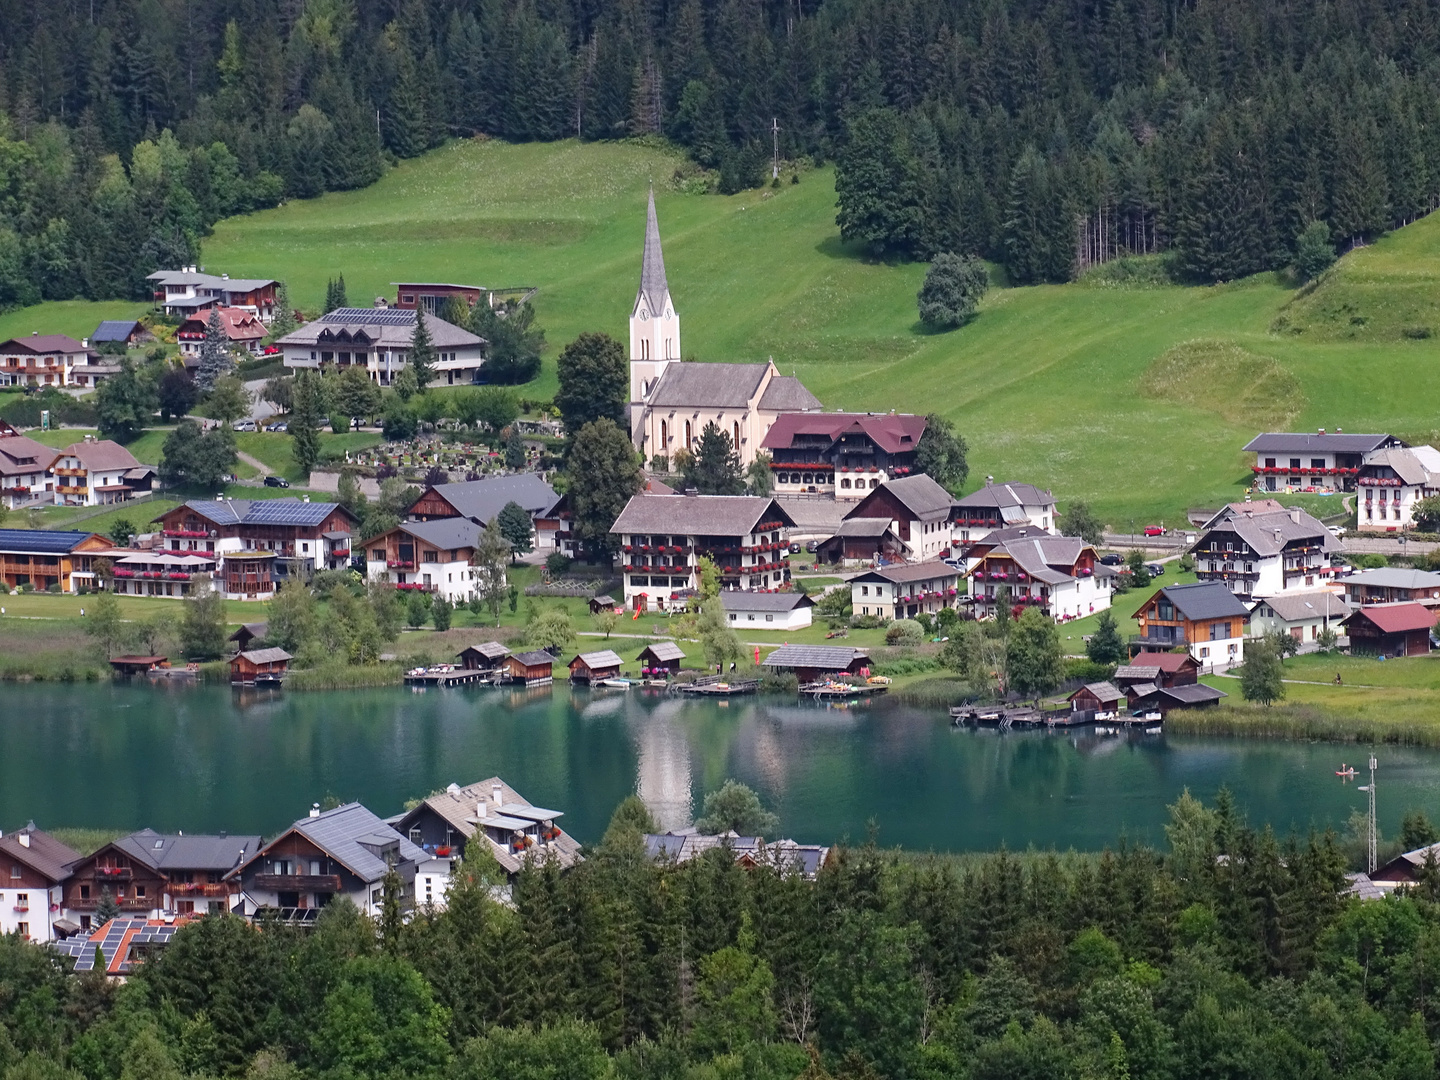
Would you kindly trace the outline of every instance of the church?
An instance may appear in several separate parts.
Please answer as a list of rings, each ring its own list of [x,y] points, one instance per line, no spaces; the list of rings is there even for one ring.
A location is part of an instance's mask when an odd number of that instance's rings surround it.
[[[745,364],[682,362],[679,317],[668,288],[653,191],[649,199],[640,284],[630,318],[630,412],[632,437],[647,463],[659,454],[671,459],[678,450],[695,448],[706,425],[712,422],[729,435],[744,467],[752,463],[780,413],[821,410],[821,402],[794,377],[780,375],[773,361]]]

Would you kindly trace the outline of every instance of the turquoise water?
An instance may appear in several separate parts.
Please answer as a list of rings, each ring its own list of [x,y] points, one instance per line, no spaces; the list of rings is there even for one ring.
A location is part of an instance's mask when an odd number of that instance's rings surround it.
[[[532,801],[566,811],[561,823],[580,840],[597,840],[617,802],[638,790],[666,827],[685,826],[707,793],[732,775],[753,786],[780,816],[784,833],[809,843],[863,838],[872,819],[883,843],[951,851],[1027,845],[1093,850],[1124,836],[1159,843],[1167,805],[1186,787],[1208,801],[1222,783],[1230,786],[1253,823],[1271,822],[1279,831],[1343,825],[1366,797],[1333,775],[1340,762],[1364,758],[1354,746],[1161,736],[1098,739],[1092,735],[953,731],[944,715],[883,698],[849,711],[754,697],[723,703],[634,691],[448,689],[239,694],[228,688],[29,684],[0,687],[0,826],[9,829],[32,818],[40,825],[273,833],[327,796],[361,800],[382,816],[398,812],[406,799],[499,774]],[[1418,806],[1440,819],[1440,751],[1382,748],[1379,787],[1380,827],[1393,836],[1405,811]]]

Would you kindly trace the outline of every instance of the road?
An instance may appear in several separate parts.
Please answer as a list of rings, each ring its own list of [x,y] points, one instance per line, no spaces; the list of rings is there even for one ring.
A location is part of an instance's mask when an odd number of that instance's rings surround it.
[[[247,381],[243,385],[249,395],[252,404],[249,417],[261,425],[279,412],[274,405],[267,401],[262,400],[261,393],[267,380],[260,379]]]

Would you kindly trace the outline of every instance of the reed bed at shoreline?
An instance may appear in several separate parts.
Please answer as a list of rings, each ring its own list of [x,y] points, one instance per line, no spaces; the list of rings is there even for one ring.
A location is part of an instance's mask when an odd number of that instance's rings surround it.
[[[1344,743],[1426,746],[1440,746],[1440,724],[1434,717],[1398,717],[1391,719],[1360,718],[1335,712],[1315,705],[1294,703],[1263,707],[1222,705],[1210,709],[1172,712],[1165,720],[1167,734],[1217,736],[1262,739],[1325,741]]]
[[[333,690],[398,686],[403,684],[404,666],[397,663],[383,663],[375,665],[327,665],[315,668],[293,669],[287,673],[284,684],[285,689],[300,691]]]

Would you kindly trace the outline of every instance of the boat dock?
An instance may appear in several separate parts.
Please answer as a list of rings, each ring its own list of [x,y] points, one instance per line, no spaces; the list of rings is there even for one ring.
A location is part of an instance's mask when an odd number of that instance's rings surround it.
[[[446,686],[484,683],[498,685],[504,680],[503,672],[491,670],[461,669],[413,669],[405,674],[404,679],[405,685],[418,686]]]
[[[851,684],[834,681],[826,681],[801,686],[799,690],[802,697],[808,697],[818,700],[847,700],[853,698],[873,696],[888,692],[888,684],[880,683]]]
[[[705,676],[692,683],[675,685],[672,689],[682,694],[724,697],[756,693],[760,686],[760,679],[739,680],[731,682],[724,681],[718,676]]]

